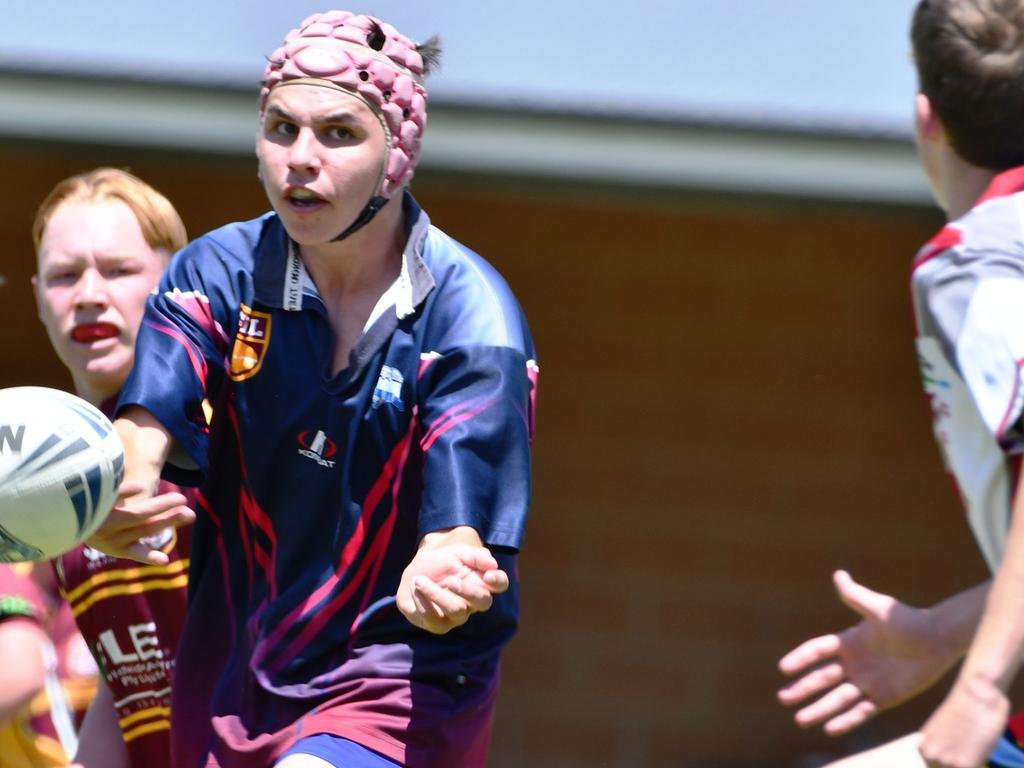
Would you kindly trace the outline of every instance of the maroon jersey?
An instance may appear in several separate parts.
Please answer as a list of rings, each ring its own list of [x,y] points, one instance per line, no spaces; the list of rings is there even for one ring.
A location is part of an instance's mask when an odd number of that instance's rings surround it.
[[[151,565],[109,556],[87,546],[80,546],[54,561],[61,591],[69,603],[78,627],[93,653],[110,690],[132,764],[140,768],[162,768],[170,765],[170,697],[174,659],[186,610],[191,526],[176,530],[168,529],[154,543],[171,558],[167,565]],[[162,483],[160,493],[182,491],[193,504],[194,491]]]

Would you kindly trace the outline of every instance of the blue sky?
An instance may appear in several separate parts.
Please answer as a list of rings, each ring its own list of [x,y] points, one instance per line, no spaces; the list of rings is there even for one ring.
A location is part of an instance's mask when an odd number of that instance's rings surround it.
[[[909,133],[914,76],[909,57],[908,23],[915,0],[636,0],[614,3],[603,0],[368,0],[343,7],[380,16],[417,40],[439,32],[445,43],[443,67],[430,84],[435,97],[503,104],[534,104],[547,108],[676,117],[708,117]],[[113,0],[38,0],[30,3],[6,3],[0,28],[0,63],[89,72],[139,73],[246,84],[258,82],[264,58],[306,14],[330,7],[305,0],[176,0],[172,3]]]

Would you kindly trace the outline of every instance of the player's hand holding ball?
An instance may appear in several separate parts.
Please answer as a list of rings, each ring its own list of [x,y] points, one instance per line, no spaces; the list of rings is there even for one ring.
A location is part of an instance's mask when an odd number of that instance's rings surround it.
[[[472,614],[488,610],[492,605],[493,595],[505,592],[509,585],[508,575],[498,567],[498,563],[480,541],[478,534],[472,528],[460,527],[448,531],[431,533],[425,536],[416,555],[403,573],[396,599],[397,607],[412,624],[435,634],[443,634],[465,623]]]
[[[195,518],[195,512],[186,506],[186,498],[180,493],[159,494],[160,470],[170,449],[170,436],[149,411],[137,407],[126,410],[125,418],[119,418],[113,423],[124,447],[125,457],[125,479],[119,488],[118,500],[103,525],[88,541],[89,546],[111,555],[157,565],[168,564],[168,555],[159,549],[160,535],[165,529],[191,523]]]
[[[195,512],[186,506],[187,500],[181,493],[151,495],[146,485],[135,481],[126,481],[119,487],[119,498],[103,525],[87,542],[93,548],[110,555],[156,565],[165,565],[169,560],[167,554],[151,544],[149,540],[161,540],[160,534],[169,527],[175,527],[192,522],[195,517]]]

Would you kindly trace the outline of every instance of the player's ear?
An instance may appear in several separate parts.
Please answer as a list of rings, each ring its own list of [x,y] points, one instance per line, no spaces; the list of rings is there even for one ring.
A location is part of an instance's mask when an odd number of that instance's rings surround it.
[[[36,304],[37,316],[41,321],[46,322],[43,320],[42,307],[42,303],[40,293],[41,288],[40,287],[38,277],[37,275],[31,275],[31,281],[35,303]]]
[[[944,128],[929,98],[924,93],[918,93],[915,98],[915,127],[917,138],[919,142],[944,138]]]
[[[264,127],[264,123],[265,115],[261,113],[259,121],[259,127],[254,139],[255,156],[257,161],[256,177],[262,186],[264,181],[263,172],[263,160],[261,148],[261,137]]]
[[[256,159],[257,161],[256,176],[261,185],[264,183],[263,168],[263,160],[259,142],[257,140],[256,147]]]

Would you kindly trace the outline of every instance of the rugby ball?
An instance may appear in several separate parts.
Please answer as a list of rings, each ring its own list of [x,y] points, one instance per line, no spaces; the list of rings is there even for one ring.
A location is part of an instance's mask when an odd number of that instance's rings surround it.
[[[63,554],[91,535],[106,519],[116,500],[124,469],[123,446],[111,423],[103,413],[82,399],[63,391],[41,387],[13,387],[0,390],[0,563],[47,559]]]

